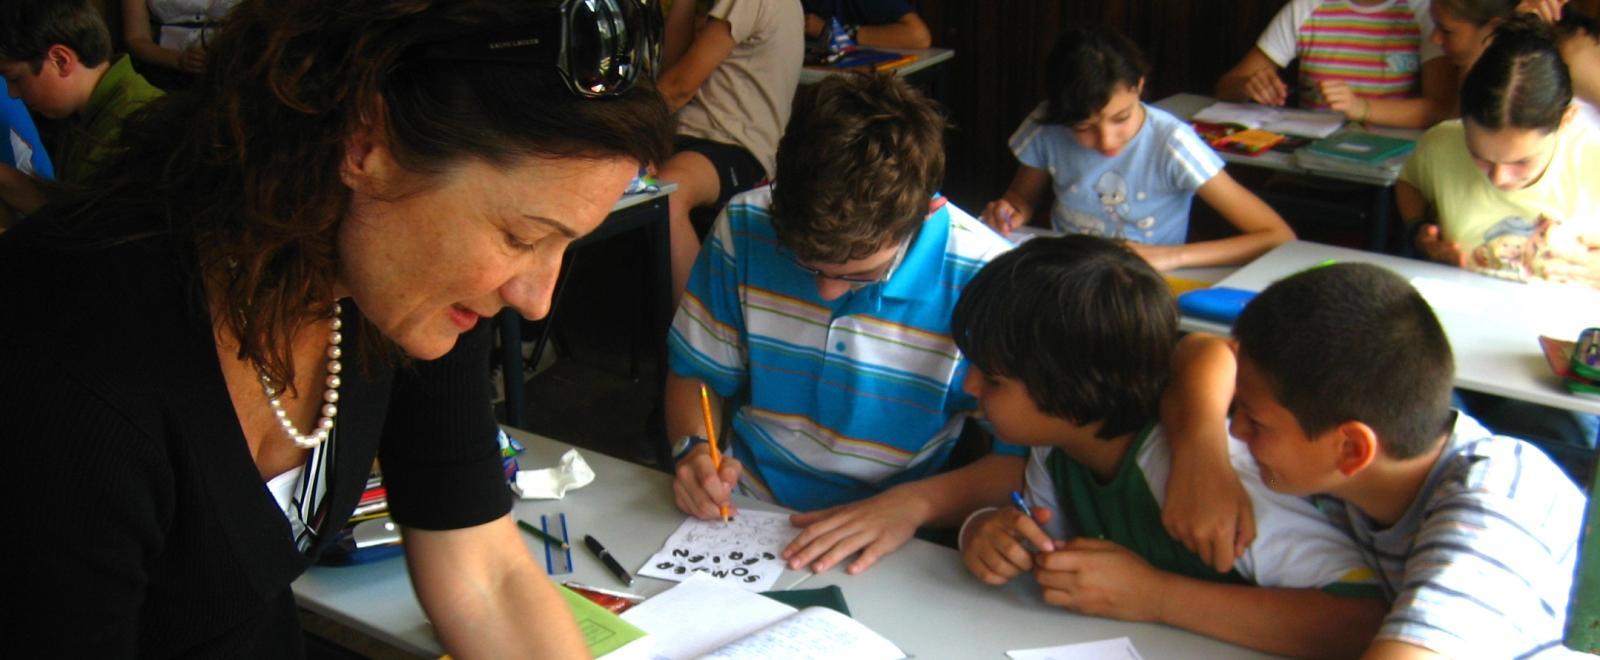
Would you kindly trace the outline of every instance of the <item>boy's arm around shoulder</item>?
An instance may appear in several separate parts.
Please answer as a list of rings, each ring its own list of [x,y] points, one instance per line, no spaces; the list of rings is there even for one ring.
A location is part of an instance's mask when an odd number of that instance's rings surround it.
[[[1233,396],[1236,365],[1233,349],[1224,338],[1196,332],[1181,339],[1173,357],[1173,373],[1161,402],[1161,422],[1169,437],[1172,454],[1172,472],[1167,484],[1162,519],[1167,531],[1219,572],[1227,572],[1255,536],[1255,520],[1251,502],[1232,466],[1228,452],[1227,413]]]

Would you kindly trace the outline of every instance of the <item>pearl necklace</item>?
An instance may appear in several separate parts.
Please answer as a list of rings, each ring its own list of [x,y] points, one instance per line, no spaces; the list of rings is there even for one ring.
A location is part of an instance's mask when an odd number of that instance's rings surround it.
[[[341,364],[342,323],[336,306],[329,336],[329,346],[326,352],[328,359],[327,365],[326,388],[322,396],[324,403],[321,410],[321,416],[310,434],[302,434],[288,416],[279,398],[279,393],[271,384],[267,375],[258,369],[258,375],[270,406],[280,425],[291,441],[298,447],[307,449],[316,447],[326,441],[331,433],[338,410]]]

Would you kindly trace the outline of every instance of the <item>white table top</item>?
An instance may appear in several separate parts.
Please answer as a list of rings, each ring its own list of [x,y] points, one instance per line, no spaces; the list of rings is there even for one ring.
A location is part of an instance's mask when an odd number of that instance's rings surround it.
[[[1536,338],[1541,334],[1574,340],[1583,328],[1600,325],[1600,291],[1574,286],[1507,281],[1435,263],[1302,241],[1292,241],[1276,248],[1219,282],[1217,286],[1259,291],[1280,278],[1331,259],[1338,262],[1366,262],[1386,267],[1409,280],[1429,301],[1451,341],[1456,363],[1456,385],[1462,388],[1563,409],[1600,414],[1600,400],[1569,394],[1549,368]],[[1179,325],[1185,330],[1228,335],[1228,326],[1185,317]]]
[[[1002,658],[1004,650],[1055,645],[1127,636],[1148,659],[1261,657],[1242,648],[1165,626],[1122,622],[1078,616],[1042,605],[1030,578],[1021,578],[1004,589],[989,588],[967,574],[956,551],[916,539],[859,576],[847,576],[839,568],[822,575],[785,571],[775,589],[840,586],[854,617],[917,658]],[[593,452],[582,453],[598,475],[595,482],[560,501],[518,501],[514,516],[537,523],[539,513],[566,512],[571,537],[595,534],[630,572],[655,552],[684,518],[673,505],[669,475]],[[418,656],[436,657],[442,652],[413,595],[403,559],[395,558],[350,567],[313,567],[293,584],[299,605]],[[579,543],[573,553],[574,574],[556,577],[608,588],[624,588]],[[524,469],[550,466],[569,446],[507,427],[529,449],[520,459]],[[638,576],[631,591],[650,596],[675,584]],[[524,541],[542,558],[542,544],[527,536]]]
[[[937,65],[953,58],[955,50],[939,48],[915,49],[885,48],[874,48],[873,50],[901,53],[912,53],[918,56],[916,60],[903,66],[891,70],[895,75],[904,77]],[[799,78],[799,84],[813,84],[822,80],[828,76],[846,72],[841,70],[831,70],[825,67],[802,67]]]
[[[1392,185],[1398,177],[1397,173],[1374,168],[1371,174],[1360,174],[1307,169],[1298,165],[1293,154],[1272,150],[1254,156],[1218,151],[1218,155],[1226,162],[1286,172],[1373,185],[1386,186]],[[1214,98],[1196,94],[1181,93],[1160,100],[1152,104],[1187,121],[1195,114],[1216,102]],[[1367,132],[1413,140],[1420,138],[1421,130],[1374,126],[1363,129],[1348,123],[1339,133],[1354,132]]]

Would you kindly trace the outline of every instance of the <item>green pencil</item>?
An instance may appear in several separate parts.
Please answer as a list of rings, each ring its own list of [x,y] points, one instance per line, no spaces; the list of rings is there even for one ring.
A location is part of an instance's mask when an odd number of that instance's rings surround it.
[[[545,531],[522,520],[516,520],[516,524],[524,531],[548,543],[554,544],[562,550],[566,550],[570,549],[569,544]]]

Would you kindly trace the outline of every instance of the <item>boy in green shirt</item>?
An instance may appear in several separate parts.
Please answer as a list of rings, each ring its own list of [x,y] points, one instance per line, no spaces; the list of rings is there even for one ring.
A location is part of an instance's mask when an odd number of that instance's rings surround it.
[[[69,120],[55,146],[58,181],[69,184],[82,184],[108,159],[127,116],[163,93],[135,72],[126,54],[112,62],[110,34],[97,10],[86,0],[7,0],[0,10],[0,68],[11,96],[18,98],[43,117]],[[9,166],[0,166],[0,203],[21,215],[29,214],[45,202],[38,180]]]
[[[1166,386],[1177,337],[1177,311],[1167,283],[1132,251],[1103,239],[1076,235],[1031,241],[991,262],[965,288],[953,316],[952,335],[972,366],[964,384],[1001,440],[1033,447],[1027,467],[1011,476],[1033,513],[989,508],[970,517],[961,534],[963,560],[977,578],[997,586],[1026,571],[1034,572],[1045,602],[1077,612],[1128,620],[1158,621],[1268,652],[1291,655],[1355,655],[1370,641],[1387,606],[1355,545],[1304,499],[1273,493],[1262,481],[1246,446],[1230,439],[1230,455],[1256,513],[1256,541],[1221,575],[1167,532],[1160,517],[1172,464],[1167,434],[1157,422],[1156,408]]]

